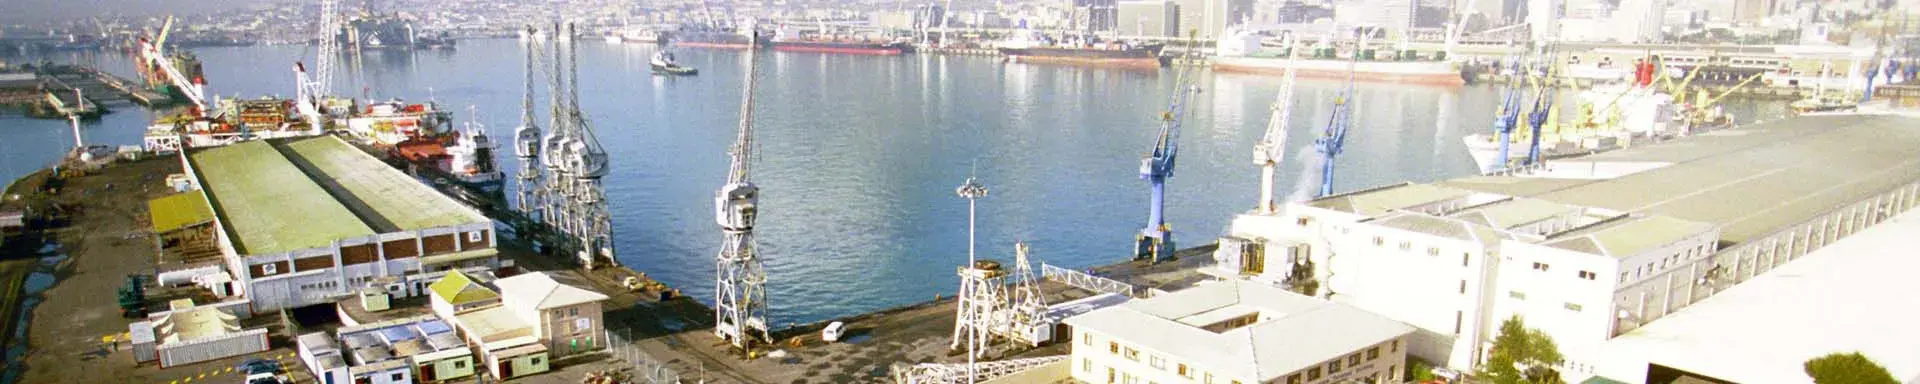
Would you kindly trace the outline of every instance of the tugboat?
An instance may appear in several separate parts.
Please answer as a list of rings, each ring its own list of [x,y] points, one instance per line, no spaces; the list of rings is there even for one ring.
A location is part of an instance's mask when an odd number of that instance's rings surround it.
[[[497,193],[502,190],[504,175],[497,167],[494,154],[496,145],[485,132],[484,128],[475,123],[469,122],[458,138],[458,142],[447,150],[449,161],[445,170],[459,182],[487,193]]]
[[[658,74],[673,75],[694,75],[698,73],[696,69],[678,64],[674,55],[670,51],[662,50],[653,55],[650,64],[653,71]]]

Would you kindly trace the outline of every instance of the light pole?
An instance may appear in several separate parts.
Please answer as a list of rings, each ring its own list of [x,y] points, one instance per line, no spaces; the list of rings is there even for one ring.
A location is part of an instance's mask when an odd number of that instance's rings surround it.
[[[969,226],[968,259],[967,268],[974,268],[976,263],[975,253],[976,217],[976,202],[978,198],[985,197],[988,192],[988,188],[980,183],[974,177],[970,177],[955,191],[959,196],[969,200]],[[973,383],[977,374],[975,367],[976,352],[979,348],[978,344],[983,338],[976,333],[985,332],[976,326],[969,326],[968,332],[977,334],[968,338],[968,348],[967,383]]]

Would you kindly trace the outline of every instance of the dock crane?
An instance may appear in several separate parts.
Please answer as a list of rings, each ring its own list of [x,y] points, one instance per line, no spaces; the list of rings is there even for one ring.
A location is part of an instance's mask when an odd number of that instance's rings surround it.
[[[169,16],[153,40],[140,39],[141,64],[147,68],[160,71],[170,84],[178,89],[189,101],[188,115],[194,117],[202,117],[210,113],[212,107],[205,95],[205,84],[202,78],[189,78],[169,60],[165,50],[165,44],[175,18]]]
[[[765,290],[766,274],[758,255],[752,231],[758,214],[758,188],[750,180],[750,161],[754,144],[752,140],[753,122],[753,97],[756,71],[755,50],[748,50],[745,60],[747,67],[741,106],[738,136],[729,151],[731,164],[726,183],[715,194],[716,219],[725,239],[716,261],[715,334],[752,356],[752,345],[772,342],[768,329],[768,309]]]
[[[1257,212],[1269,214],[1276,212],[1276,203],[1273,196],[1274,192],[1275,168],[1285,157],[1287,133],[1292,108],[1296,76],[1294,64],[1298,57],[1297,39],[1290,33],[1284,40],[1284,45],[1288,51],[1288,59],[1281,89],[1273,105],[1267,130],[1261,140],[1254,145],[1253,162],[1261,168],[1261,194]]]
[[[1141,160],[1140,177],[1150,183],[1150,204],[1147,224],[1136,237],[1134,255],[1135,260],[1146,259],[1156,263],[1165,260],[1172,260],[1175,247],[1172,232],[1163,216],[1165,181],[1173,175],[1178,148],[1177,141],[1187,102],[1191,95],[1197,91],[1198,86],[1190,83],[1194,78],[1188,72],[1189,68],[1176,69],[1175,90],[1169,97],[1169,109],[1160,115],[1161,127],[1152,152]]]
[[[1355,95],[1354,80],[1357,63],[1360,54],[1359,47],[1366,46],[1367,34],[1366,28],[1360,28],[1359,42],[1349,59],[1349,74],[1345,87],[1335,99],[1331,117],[1321,136],[1315,140],[1315,148],[1322,156],[1322,170],[1320,190],[1317,196],[1324,197],[1332,194],[1336,158],[1343,150],[1344,142],[1351,121],[1352,100]]]
[[[1553,78],[1553,55],[1548,53],[1542,65],[1548,66],[1547,75],[1535,79],[1535,87],[1537,94],[1528,116],[1528,121],[1530,132],[1530,143],[1527,157],[1523,165],[1530,166],[1537,164],[1541,161],[1540,147],[1542,130],[1547,123],[1555,106],[1555,92],[1547,82]]]
[[[337,50],[336,35],[339,29],[336,5],[338,0],[321,0],[321,10],[319,24],[316,30],[319,36],[316,45],[316,73],[309,74],[304,64],[299,62],[295,62],[295,70],[297,93],[296,110],[307,119],[310,127],[316,133],[325,131],[327,123],[324,98],[330,95],[332,68]]]
[[[1514,60],[1515,70],[1514,79],[1505,84],[1501,103],[1495,117],[1494,128],[1499,145],[1495,170],[1505,169],[1511,161],[1510,154],[1513,131],[1518,128],[1521,105],[1521,96],[1522,90],[1519,78],[1528,71],[1520,68],[1519,60]],[[1530,157],[1534,154],[1530,153]]]

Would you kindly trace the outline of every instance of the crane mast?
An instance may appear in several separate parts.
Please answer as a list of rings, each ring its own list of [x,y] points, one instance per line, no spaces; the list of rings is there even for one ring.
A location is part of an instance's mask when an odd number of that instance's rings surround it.
[[[1327,126],[1320,137],[1315,140],[1315,148],[1322,156],[1322,171],[1320,188],[1318,196],[1324,197],[1332,194],[1336,158],[1343,150],[1344,142],[1350,123],[1353,97],[1355,96],[1354,79],[1358,59],[1367,42],[1368,31],[1361,27],[1358,42],[1349,59],[1349,74],[1345,87],[1335,99],[1332,115]]]
[[[1178,138],[1187,100],[1198,87],[1189,83],[1193,80],[1188,72],[1191,66],[1176,70],[1175,89],[1169,96],[1169,109],[1161,115],[1161,126],[1152,152],[1141,161],[1140,177],[1150,183],[1150,201],[1147,224],[1136,236],[1134,259],[1139,260],[1143,259],[1155,262],[1172,259],[1175,246],[1172,232],[1164,218],[1164,192],[1166,180],[1172,176],[1176,162]],[[1189,50],[1188,57],[1192,55]]]
[[[1543,127],[1547,124],[1555,102],[1555,91],[1545,82],[1551,79],[1552,54],[1548,54],[1543,64],[1549,67],[1549,74],[1535,80],[1536,97],[1528,116],[1528,121],[1530,132],[1530,141],[1528,154],[1523,165],[1530,166],[1537,164],[1541,161],[1540,144]]]
[[[297,95],[296,108],[300,114],[307,118],[310,128],[316,133],[326,130],[326,122],[323,100],[330,92],[332,65],[337,47],[334,37],[339,28],[336,23],[335,7],[337,0],[321,0],[320,22],[316,29],[317,35],[316,46],[316,72],[309,73],[303,63],[295,62]]]
[[[545,187],[541,180],[544,166],[539,161],[542,148],[542,134],[536,122],[534,91],[535,64],[538,48],[538,44],[534,38],[522,39],[524,52],[523,63],[524,67],[523,96],[521,123],[515,130],[515,152],[519,161],[519,172],[516,177],[518,198],[518,210],[527,218],[537,221],[541,220],[545,209],[544,205]],[[525,30],[530,37],[536,32],[534,27],[528,26]]]
[[[750,161],[754,146],[752,142],[754,85],[757,72],[754,50],[748,50],[745,59],[747,67],[741,106],[738,136],[729,151],[731,162],[727,182],[715,193],[716,219],[723,235],[722,247],[716,258],[715,334],[735,347],[751,354],[753,346],[759,343],[771,343],[768,327],[767,306],[765,290],[766,275],[758,255],[753,235],[753,227],[757,217],[758,188],[750,181]]]
[[[1276,212],[1276,203],[1274,199],[1274,188],[1275,170],[1280,162],[1284,160],[1285,148],[1295,86],[1295,63],[1298,56],[1297,39],[1290,33],[1283,42],[1288,52],[1288,59],[1281,89],[1272,107],[1267,131],[1260,141],[1255,144],[1254,153],[1254,163],[1260,167],[1261,194],[1257,212],[1270,214]]]

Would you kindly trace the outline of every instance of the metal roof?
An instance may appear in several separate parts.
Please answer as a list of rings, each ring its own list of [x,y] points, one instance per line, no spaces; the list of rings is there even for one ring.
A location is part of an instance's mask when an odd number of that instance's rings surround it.
[[[1913,295],[1912,271],[1920,269],[1920,259],[1911,254],[1913,239],[1920,234],[1920,211],[1910,211],[1793,260],[1703,300],[1591,348],[1566,351],[1569,357],[1592,363],[1597,374],[1626,379],[1643,378],[1647,364],[1656,364],[1730,382],[1761,383],[1811,383],[1801,366],[1808,359],[1829,353],[1858,351],[1883,365],[1900,382],[1916,382],[1920,373],[1920,329],[1912,326],[1914,316],[1920,313],[1920,297]]]
[[[1207,371],[1262,382],[1277,379],[1291,373],[1413,332],[1413,327],[1356,308],[1301,295],[1263,284],[1239,280],[1210,283],[1116,306],[1104,308],[1064,320],[1070,326],[1113,336],[1128,345],[1171,356]],[[1261,320],[1250,325],[1217,332],[1183,322],[1200,317],[1209,318],[1234,317],[1239,313],[1256,314]]]
[[[188,157],[197,171],[213,208],[223,220],[237,251],[242,254],[269,254],[330,245],[332,241],[343,238],[369,236],[375,233],[343,205],[265,141],[250,141],[214,148],[195,150]]]
[[[1543,200],[1526,198],[1514,198],[1466,210],[1450,216],[1499,229],[1508,229],[1545,220],[1564,214],[1581,211],[1582,208]]]
[[[502,306],[492,306],[483,309],[456,315],[455,320],[465,332],[482,343],[489,343],[510,338],[532,336],[532,325],[523,321],[510,310]]]
[[[590,302],[607,300],[608,296],[591,290],[560,282],[550,272],[532,272],[496,280],[493,284],[500,289],[504,297],[502,303],[517,310],[544,310]]]
[[[199,189],[187,192],[170,195],[155,199],[149,200],[149,214],[154,232],[163,233],[186,227],[210,222],[214,220],[215,215],[204,194]]]
[[[1722,229],[1721,240],[1741,243],[1920,179],[1920,119],[1894,116],[1809,116],[1758,124],[1754,126],[1597,155],[1584,160],[1671,160],[1671,165],[1603,180],[1552,179],[1504,176],[1478,176],[1439,183],[1451,187],[1531,197],[1564,204],[1662,216],[1716,225]]]
[[[390,232],[486,222],[490,220],[473,209],[461,204],[334,136],[321,136],[283,143],[285,153],[298,164],[313,171],[313,178],[323,185],[329,186],[347,207],[360,215],[368,225],[382,232]]]
[[[1308,202],[1310,206],[1371,216],[1385,213],[1395,209],[1401,209],[1471,196],[1473,191],[1428,184],[1406,184],[1326,197]]]
[[[1500,240],[1511,236],[1488,227],[1460,219],[1430,216],[1416,213],[1395,212],[1386,216],[1370,220],[1369,222],[1382,226],[1438,236],[1487,244],[1495,244]]]
[[[464,273],[457,270],[451,270],[434,284],[429,285],[429,289],[436,298],[457,305],[499,298],[497,293],[477,283]]]

